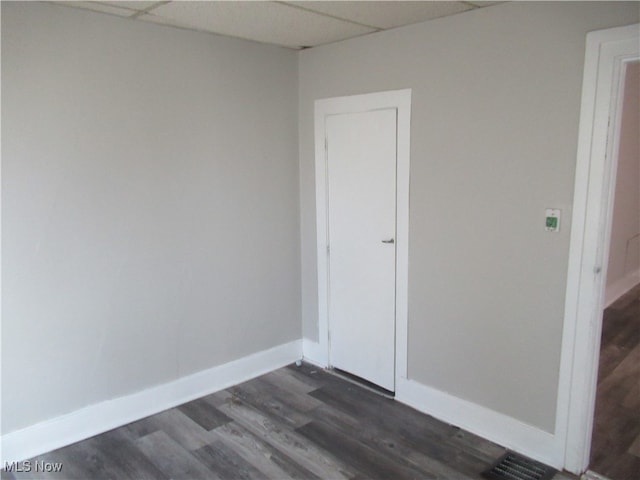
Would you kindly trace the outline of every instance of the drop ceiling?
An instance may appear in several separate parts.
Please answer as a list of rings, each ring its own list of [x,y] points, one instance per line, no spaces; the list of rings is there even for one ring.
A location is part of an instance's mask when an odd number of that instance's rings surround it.
[[[296,49],[312,47],[445,16],[456,14],[502,2],[470,1],[183,1],[61,1],[53,3],[125,17],[137,21],[149,22],[239,38]]]

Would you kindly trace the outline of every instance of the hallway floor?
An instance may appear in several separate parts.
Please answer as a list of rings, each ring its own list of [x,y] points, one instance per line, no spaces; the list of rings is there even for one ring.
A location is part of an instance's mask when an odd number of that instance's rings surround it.
[[[593,436],[590,469],[613,480],[637,480],[640,476],[640,284],[606,309],[604,313]]]

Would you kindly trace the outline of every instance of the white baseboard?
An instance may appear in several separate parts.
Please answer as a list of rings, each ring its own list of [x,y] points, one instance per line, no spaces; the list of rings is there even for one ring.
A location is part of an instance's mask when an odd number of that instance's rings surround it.
[[[521,422],[513,418],[474,403],[464,400],[409,379],[397,379],[395,399],[447,423],[457,426],[519,453],[562,470],[564,459],[564,447],[561,441],[552,434]]]
[[[585,472],[580,476],[580,480],[610,480],[609,478],[603,475],[596,472],[590,471],[592,470],[588,470]]]
[[[325,368],[329,365],[328,364],[326,352],[323,352],[321,348],[319,343],[308,339],[302,339],[302,345],[303,359],[308,362],[320,367]]]
[[[640,283],[640,270],[637,270],[629,274],[613,283],[612,285],[608,285],[605,290],[604,308],[608,307],[634,287]]]
[[[200,397],[226,388],[279,368],[300,359],[302,355],[302,342],[298,340],[281,345],[164,384],[126,396],[92,405],[59,417],[54,418],[1,436],[0,464],[21,461],[79,441],[160,412]]]

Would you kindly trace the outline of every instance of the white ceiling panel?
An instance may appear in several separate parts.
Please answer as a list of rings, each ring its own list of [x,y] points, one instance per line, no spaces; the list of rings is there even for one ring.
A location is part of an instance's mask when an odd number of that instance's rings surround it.
[[[126,1],[111,0],[107,1],[54,1],[50,2],[139,20],[245,39],[292,48],[313,47],[374,32],[425,21],[503,2],[475,0],[467,1],[371,1],[367,0],[349,1],[233,1],[194,1],[186,0]]]
[[[150,12],[139,17],[140,20],[173,25],[279,45],[295,48],[325,44],[369,33],[376,30],[275,2],[171,2],[159,6]]]
[[[474,8],[474,6],[464,2],[424,1],[295,1],[286,3],[317,12],[337,17],[380,29],[387,29],[463,12]]]

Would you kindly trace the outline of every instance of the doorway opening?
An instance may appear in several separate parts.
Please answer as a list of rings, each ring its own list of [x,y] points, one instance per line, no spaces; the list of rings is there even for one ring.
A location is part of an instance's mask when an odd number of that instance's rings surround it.
[[[575,185],[563,338],[558,424],[560,432],[566,427],[565,469],[580,474],[588,468],[594,419],[599,353],[604,305],[605,279],[607,274],[616,172],[616,145],[614,132],[619,131],[623,85],[627,67],[640,59],[640,24],[588,33],[587,37]]]
[[[589,469],[613,480],[622,480],[635,477],[640,467],[640,247],[640,144],[637,137],[640,127],[640,61],[627,63],[621,76],[620,103],[620,121],[615,123],[613,134],[615,171],[613,202],[607,272],[604,291],[604,303],[594,419]]]

